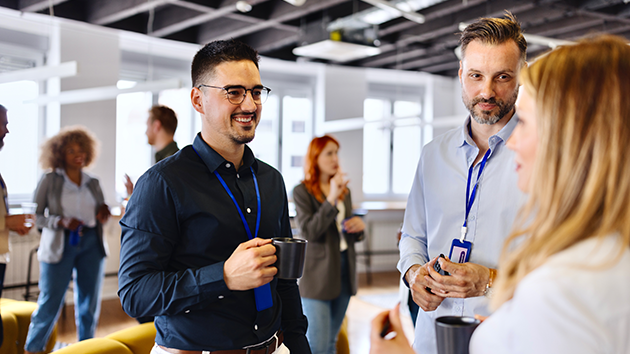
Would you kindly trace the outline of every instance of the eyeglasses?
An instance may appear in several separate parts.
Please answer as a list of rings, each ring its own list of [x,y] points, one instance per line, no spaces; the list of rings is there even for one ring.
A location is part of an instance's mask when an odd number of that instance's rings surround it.
[[[235,105],[240,105],[244,101],[247,94],[247,91],[251,91],[252,96],[254,103],[260,105],[264,103],[268,97],[271,89],[263,86],[257,86],[251,89],[247,89],[242,86],[235,86],[221,87],[202,84],[197,86],[198,88],[205,87],[220,89],[224,90],[227,98],[229,102]]]

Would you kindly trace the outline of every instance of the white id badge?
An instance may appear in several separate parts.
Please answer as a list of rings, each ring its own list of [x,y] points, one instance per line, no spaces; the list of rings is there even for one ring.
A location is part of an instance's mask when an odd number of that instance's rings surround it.
[[[472,243],[468,241],[461,241],[458,239],[454,239],[451,248],[449,256],[449,261],[456,263],[464,263],[469,261],[471,249],[472,249]]]

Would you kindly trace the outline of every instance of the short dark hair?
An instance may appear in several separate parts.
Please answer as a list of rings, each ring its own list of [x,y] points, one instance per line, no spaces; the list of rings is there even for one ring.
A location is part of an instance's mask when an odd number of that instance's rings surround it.
[[[170,108],[166,106],[160,105],[155,105],[150,108],[149,112],[149,116],[152,122],[156,121],[156,120],[160,122],[164,130],[169,133],[174,134],[176,130],[178,123],[177,117],[175,112]]]
[[[522,32],[520,25],[515,17],[511,12],[506,10],[505,13],[505,18],[481,18],[477,21],[467,26],[461,34],[460,41],[462,52],[462,59],[465,55],[466,49],[469,43],[475,40],[479,40],[483,43],[496,45],[504,43],[512,39],[519,48],[521,55],[521,59],[523,62],[526,60],[527,44]]]
[[[258,63],[259,59],[258,52],[248,45],[242,42],[232,39],[228,40],[224,40],[214,41],[207,44],[195,54],[191,67],[191,74],[193,86],[197,87],[205,80],[213,76],[216,66],[224,62],[246,60],[250,60],[258,67]]]
[[[4,112],[8,111],[1,103],[0,105],[0,111],[4,111]]]

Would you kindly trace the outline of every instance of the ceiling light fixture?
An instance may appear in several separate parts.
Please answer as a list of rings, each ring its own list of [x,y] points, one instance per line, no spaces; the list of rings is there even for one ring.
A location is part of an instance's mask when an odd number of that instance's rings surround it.
[[[298,7],[303,5],[306,1],[307,0],[283,0],[286,2],[290,4]]]
[[[249,12],[253,9],[252,5],[245,1],[240,0],[242,1],[237,1],[235,5],[237,10],[240,12],[245,13]]]
[[[325,59],[341,63],[364,58],[380,54],[382,50],[376,47],[369,46],[330,40],[324,40],[319,42],[299,47],[293,49],[293,55],[324,59]]]
[[[392,12],[409,20],[417,23],[421,24],[425,22],[425,17],[418,13],[410,11],[414,9],[403,1],[396,4],[394,4],[384,0],[361,0],[376,7],[384,11]]]

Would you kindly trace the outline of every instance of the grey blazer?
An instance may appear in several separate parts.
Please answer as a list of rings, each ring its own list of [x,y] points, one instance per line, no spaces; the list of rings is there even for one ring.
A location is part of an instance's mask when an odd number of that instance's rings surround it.
[[[339,210],[327,201],[321,203],[307,191],[306,186],[302,183],[293,189],[293,197],[296,207],[298,224],[300,228],[300,237],[308,240],[304,270],[303,275],[299,282],[300,293],[302,297],[321,300],[330,300],[336,298],[341,293],[341,253],[339,247],[341,237],[345,237],[348,245],[347,251],[349,266],[350,287],[353,295],[357,293],[357,282],[355,242],[363,239],[363,232],[354,234],[340,233],[337,228],[335,220]],[[350,193],[348,193],[343,201],[345,208],[345,218],[352,217],[352,205]]]
[[[64,180],[64,176],[56,171],[52,171],[44,175],[40,181],[35,192],[35,201],[37,204],[36,217],[36,225],[38,229],[42,230],[40,243],[37,254],[39,261],[54,264],[59,262],[62,258],[64,250],[64,228],[58,227],[58,222],[64,216],[61,204],[61,197]],[[104,197],[98,179],[89,176],[90,180],[88,183],[88,187],[96,201],[96,206],[95,215],[100,207],[104,203]],[[107,256],[107,247],[103,235],[103,226],[97,219],[97,233],[100,240],[100,250],[103,256]]]

